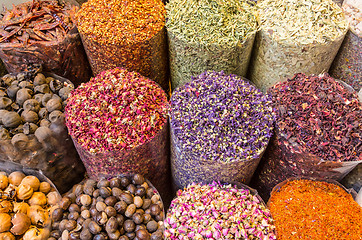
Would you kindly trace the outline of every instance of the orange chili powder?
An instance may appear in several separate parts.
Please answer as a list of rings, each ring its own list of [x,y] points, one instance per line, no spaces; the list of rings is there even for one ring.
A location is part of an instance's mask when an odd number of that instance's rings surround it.
[[[308,180],[293,180],[282,186],[279,191],[273,192],[269,202],[270,209],[276,228],[278,240],[304,239],[313,240],[322,239],[329,240],[333,239],[344,240],[342,239],[355,240],[362,239],[362,209],[346,191],[335,184],[318,181]]]

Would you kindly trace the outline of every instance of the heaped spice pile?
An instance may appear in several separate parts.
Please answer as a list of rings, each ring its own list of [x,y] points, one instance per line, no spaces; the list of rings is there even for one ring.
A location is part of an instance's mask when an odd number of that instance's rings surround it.
[[[345,190],[335,184],[317,181],[307,180],[295,180],[288,182],[278,190],[273,192],[270,201],[270,211],[275,222],[278,239],[282,240],[299,239],[312,239],[319,240],[340,239],[342,240],[361,239],[362,233],[362,223],[361,219],[362,213],[362,209]]]
[[[117,67],[124,67],[131,71],[135,71],[156,81],[166,90],[168,87],[168,79],[166,79],[167,69],[167,60],[166,39],[164,30],[165,20],[165,7],[161,0],[137,0],[133,1],[121,0],[109,0],[105,1],[91,0],[82,5],[81,9],[76,13],[77,26],[80,33],[94,74]]]
[[[55,41],[60,41],[64,39],[68,31],[73,28],[74,24],[71,20],[71,6],[68,4],[60,5],[58,1],[31,1],[14,6],[12,10],[7,10],[2,13],[2,19],[0,22],[0,43],[20,43],[24,45],[31,44]]]
[[[342,85],[332,78],[327,74],[316,76],[309,76],[299,73],[287,81],[275,85],[269,91],[273,98],[273,102],[277,110],[276,127],[277,131],[288,139],[300,145],[302,151],[314,154],[326,161],[355,161],[362,160],[362,104],[360,103],[356,94],[349,91]]]
[[[65,110],[66,118],[66,123],[71,136],[85,149],[91,153],[102,153],[112,151],[125,150],[134,148],[146,142],[156,135],[164,125],[167,120],[168,101],[165,92],[153,81],[135,72],[130,72],[121,68],[117,68],[112,70],[102,72],[87,83],[84,83],[72,92],[68,100],[68,104]]]
[[[229,185],[225,185],[215,182],[208,185],[196,184],[192,184],[183,190],[179,190],[176,197],[172,202],[165,219],[165,237],[170,240],[179,239],[267,239],[269,240],[276,239],[275,232],[275,228],[269,211],[257,195],[251,194],[250,190]]]
[[[259,160],[272,134],[274,116],[271,105],[271,99],[246,81],[235,75],[228,75],[222,72],[207,71],[195,78],[189,83],[177,89],[171,97],[171,132],[174,143],[177,147],[173,160],[173,167],[179,182],[184,187],[193,181],[202,181],[206,179],[217,179],[225,181],[238,180],[248,182],[246,175],[251,175]],[[207,166],[220,168],[216,171],[210,171]],[[229,163],[238,165],[233,165],[232,169],[226,169]],[[228,175],[226,179],[213,177]],[[251,162],[253,163],[251,169],[246,166]]]

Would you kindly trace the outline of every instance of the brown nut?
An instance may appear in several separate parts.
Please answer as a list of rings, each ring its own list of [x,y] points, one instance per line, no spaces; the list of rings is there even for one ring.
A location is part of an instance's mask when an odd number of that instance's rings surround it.
[[[22,150],[26,149],[27,146],[29,141],[28,136],[23,133],[19,133],[15,135],[14,135],[11,141],[11,142],[15,148]]]
[[[11,227],[11,216],[9,214],[5,213],[0,213],[0,233],[9,231]]]
[[[33,84],[36,86],[41,85],[46,83],[46,79],[44,75],[42,73],[38,73],[35,77],[33,81]]]
[[[51,185],[47,182],[41,182],[39,187],[39,191],[45,194],[47,194],[51,189]]]
[[[33,89],[34,87],[32,83],[28,81],[22,81],[17,85],[21,88],[26,88]]]
[[[46,104],[46,110],[47,108],[48,112],[51,112],[57,110],[62,110],[62,104],[60,100],[58,99],[50,99]]]
[[[51,123],[58,124],[64,124],[64,115],[61,111],[57,110],[55,110],[49,114],[49,120]]]
[[[11,202],[7,200],[2,200],[0,203],[0,213],[9,213],[13,211],[13,206],[12,202]]]
[[[3,189],[7,188],[8,184],[9,184],[9,180],[7,176],[3,175],[0,175],[0,189],[5,190]]]
[[[31,219],[31,223],[39,227],[44,227],[49,217],[47,210],[43,209],[41,206],[37,205],[32,205],[34,206],[30,206],[27,213],[28,217]]]
[[[12,233],[8,232],[2,232],[4,233],[0,233],[0,239],[3,240],[14,240],[16,239],[14,235]]]
[[[14,128],[18,127],[22,122],[22,120],[18,113],[14,112],[8,112],[4,114],[2,118],[2,122],[5,127]]]
[[[36,124],[27,122],[23,125],[23,133],[27,135],[30,134],[34,134],[36,130],[39,127]]]
[[[9,179],[9,183],[15,186],[19,186],[21,182],[25,176],[24,172],[16,171],[11,173],[10,174],[8,178]]]
[[[9,86],[6,90],[7,94],[10,98],[15,99],[17,93],[20,88],[16,85],[13,85]]]
[[[12,101],[12,100],[6,97],[0,97],[0,109],[5,109],[9,107],[10,105],[11,107]]]
[[[44,127],[49,128],[50,124],[51,124],[50,121],[49,121],[46,119],[42,119],[39,124],[40,127]]]
[[[33,111],[27,110],[26,110],[22,112],[21,116],[24,120],[26,122],[37,123],[39,119],[39,117],[37,113]]]
[[[59,194],[55,191],[51,191],[53,192],[49,192],[47,195],[47,201],[49,205],[55,205],[61,201],[61,197],[60,194]]]
[[[36,112],[39,112],[40,108],[40,105],[38,101],[34,99],[29,99],[25,101],[23,105],[24,110],[28,110]]]
[[[24,88],[20,89],[19,89],[16,94],[16,103],[21,106],[23,105],[25,101],[32,98],[32,95],[33,93],[30,89]]]
[[[44,93],[42,94],[50,93],[50,89],[48,84],[41,84],[43,85],[38,85],[34,87],[34,92],[37,93]]]
[[[31,186],[24,184],[20,184],[18,188],[17,189],[17,198],[21,200],[26,200],[30,198],[33,194],[33,188]]]
[[[52,78],[54,79],[51,80],[49,85],[51,90],[55,93],[59,91],[63,86],[63,84],[60,80]]]
[[[43,97],[41,102],[44,107],[45,107],[47,103],[51,98],[52,100],[52,95],[54,94],[50,93],[45,93],[43,96]]]
[[[28,202],[30,206],[34,205],[45,206],[47,203],[47,199],[44,193],[40,192],[34,192],[32,196],[29,200]]]
[[[59,90],[59,95],[64,102],[68,97],[69,97],[70,93],[72,90],[70,87],[64,87]]]
[[[21,184],[28,185],[33,188],[34,191],[37,191],[39,189],[40,183],[39,179],[37,177],[29,175],[24,178],[23,179],[21,183]]]
[[[23,236],[22,240],[44,240],[46,237],[47,233],[47,229],[37,228],[38,227],[33,227],[26,231],[26,232]]]
[[[42,119],[48,118],[48,114],[49,116],[48,111],[48,110],[44,107],[40,109],[38,113],[39,117]]]
[[[42,99],[44,95],[45,94],[39,93],[37,94],[35,94],[33,98],[39,103],[39,106],[42,102]]]
[[[13,225],[9,232],[13,233],[15,235],[21,235],[25,233],[27,231],[31,224],[30,218],[25,214],[23,213],[16,213],[11,221],[11,222]]]
[[[40,127],[34,132],[36,133],[34,133],[39,142],[43,142],[46,141],[52,137],[52,133],[50,129],[47,127]]]
[[[7,140],[11,138],[8,130],[4,128],[1,128],[0,131],[0,140]]]

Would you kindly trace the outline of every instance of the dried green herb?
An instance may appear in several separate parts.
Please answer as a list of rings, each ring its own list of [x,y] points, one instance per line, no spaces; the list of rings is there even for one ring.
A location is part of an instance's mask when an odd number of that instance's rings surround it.
[[[246,73],[257,27],[257,22],[254,14],[255,10],[254,4],[250,1],[226,0],[174,0],[166,5],[167,15],[166,27],[167,27],[170,48],[171,80],[173,89],[187,82],[191,81],[191,76],[197,75],[207,70],[212,70],[219,71],[223,70],[227,73],[232,73],[244,76]]]
[[[258,13],[258,19],[261,29],[256,36],[255,51],[252,60],[249,78],[260,88],[264,90],[277,82],[285,80],[291,77],[297,72],[303,72],[308,75],[313,74],[319,74],[328,70],[343,40],[348,28],[348,24],[340,7],[335,3],[330,0],[283,0],[279,1],[269,0],[265,0],[257,3]]]

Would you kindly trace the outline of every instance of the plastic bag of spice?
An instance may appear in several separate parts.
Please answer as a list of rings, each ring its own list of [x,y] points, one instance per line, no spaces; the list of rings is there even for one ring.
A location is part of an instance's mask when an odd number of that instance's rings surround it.
[[[336,4],[329,0],[325,1],[315,0],[291,0],[286,2],[282,1],[267,0],[258,2],[257,6],[260,29],[256,37],[254,50],[249,69],[248,78],[255,83],[257,87],[265,91],[274,84],[291,77],[297,72],[302,72],[306,74],[319,74],[328,71],[348,29],[348,24],[341,9]],[[329,14],[324,14],[327,10]]]
[[[168,104],[167,95],[157,83],[134,72],[130,72],[121,68],[115,68],[101,73],[87,83],[80,86],[72,93],[66,108],[66,123],[74,143],[90,177],[96,179],[115,176],[120,173],[137,172],[150,179],[161,193],[165,202],[170,198],[169,145],[168,123],[167,116]]]
[[[270,98],[242,78],[232,74],[228,75],[222,72],[215,72],[207,71],[175,90],[171,98],[170,122],[171,128],[171,166],[174,183],[177,188],[182,188],[193,182],[211,181],[215,180],[229,182],[235,181],[249,183],[272,134],[274,116],[272,111]]]
[[[291,79],[277,84],[268,90],[273,99],[273,105],[276,110],[276,125],[274,129],[274,135],[271,140],[252,181],[252,186],[257,189],[260,194],[264,199],[268,199],[270,192],[275,185],[291,177],[303,176],[335,180],[339,181],[362,161],[362,148],[361,144],[362,138],[361,127],[362,121],[360,117],[362,113],[362,105],[359,101],[354,90],[345,83],[336,81],[327,74],[316,76],[309,76],[299,73]]]
[[[77,24],[88,58],[94,74],[96,75],[103,71],[119,67],[123,67],[131,71],[135,71],[155,81],[167,92],[169,88],[168,71],[167,42],[165,32],[165,7],[161,0],[140,0],[132,1],[120,0],[106,1],[90,0],[83,4],[80,10],[76,13]]]
[[[191,80],[191,76],[196,76],[207,70],[223,71],[241,76],[246,75],[257,28],[257,22],[254,14],[255,8],[247,1],[241,1],[235,0],[220,2],[221,1],[193,0],[188,1],[178,0],[168,2],[166,6],[168,18],[166,24],[168,35],[172,90],[183,85]]]
[[[73,84],[68,80],[53,74],[44,76],[36,67],[29,71],[16,74],[8,74],[0,78],[1,89],[0,106],[0,159],[6,161],[16,162],[21,164],[25,167],[32,168],[40,170],[55,183],[61,193],[68,190],[70,186],[80,181],[85,170],[80,160],[69,136],[64,122],[63,107],[66,103],[69,92],[73,89]]]
[[[346,16],[346,17],[350,24],[349,30],[336,57],[333,62],[329,72],[332,76],[336,78],[344,81],[353,87],[358,92],[362,87],[362,50],[362,21],[361,23],[362,15],[362,1],[346,0],[343,5],[342,9]]]
[[[29,64],[43,64],[44,71],[53,72],[70,80],[77,86],[82,82],[88,81],[91,75],[91,70],[78,32],[75,25],[70,18],[73,13],[72,5],[79,5],[74,1],[61,1],[61,5],[58,1],[53,0],[45,1],[30,1],[17,5],[11,10],[7,10],[0,15],[0,58],[3,60],[8,72],[17,73],[26,70]]]

